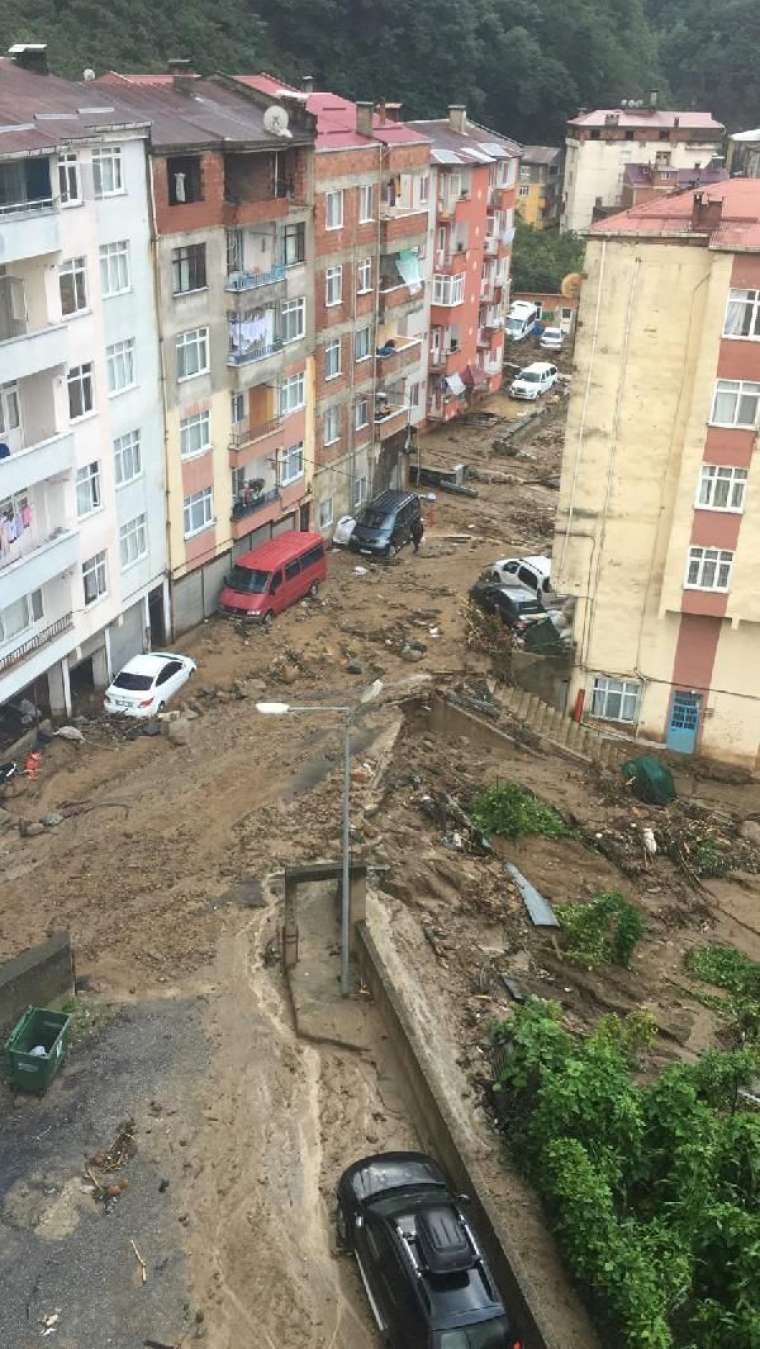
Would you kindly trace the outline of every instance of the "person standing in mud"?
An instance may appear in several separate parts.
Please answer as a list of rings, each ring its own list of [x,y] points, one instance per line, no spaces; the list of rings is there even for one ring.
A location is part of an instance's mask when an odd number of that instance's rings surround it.
[[[411,528],[411,536],[415,555],[419,552],[420,545],[424,535],[424,523],[420,515],[413,522]]]

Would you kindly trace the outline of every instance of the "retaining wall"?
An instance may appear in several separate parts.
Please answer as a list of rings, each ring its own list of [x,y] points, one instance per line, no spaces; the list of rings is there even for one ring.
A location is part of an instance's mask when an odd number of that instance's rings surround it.
[[[13,959],[0,963],[0,1033],[7,1031],[29,1005],[45,1007],[74,994],[74,959],[68,932],[62,931],[53,934],[48,941],[25,950]]]

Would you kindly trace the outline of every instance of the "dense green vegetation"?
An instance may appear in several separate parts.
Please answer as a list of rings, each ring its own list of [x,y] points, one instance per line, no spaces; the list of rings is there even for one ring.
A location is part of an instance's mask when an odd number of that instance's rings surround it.
[[[312,73],[319,84],[355,97],[402,100],[409,117],[441,116],[448,102],[465,101],[473,116],[527,142],[559,142],[566,117],[584,106],[603,106],[659,88],[662,101],[711,109],[733,128],[757,124],[760,105],[760,69],[755,58],[760,41],[760,7],[755,0],[583,0],[214,0],[187,0],[172,9],[146,0],[25,0],[23,6],[0,0],[0,43],[24,40],[48,41],[54,70],[78,78],[85,67],[160,70],[170,56],[187,56],[202,74],[215,69],[244,72],[268,66],[287,78]]]
[[[518,217],[512,255],[512,288],[515,293],[535,291],[539,292],[558,293],[564,276],[582,271],[585,245],[578,235],[571,232],[561,234],[552,230],[539,231],[524,223]]]
[[[497,1044],[509,1046],[496,1087],[510,1148],[544,1199],[565,1259],[598,1320],[604,1343],[625,1349],[755,1349],[760,1341],[760,1116],[738,1108],[738,1087],[749,1083],[758,1070],[758,1057],[748,1049],[706,1053],[694,1066],[671,1066],[643,1086],[638,1079],[636,1056],[655,1031],[647,1017],[604,1018],[592,1036],[580,1040],[563,1029],[559,1004],[532,999],[494,1032]]]
[[[530,791],[516,783],[506,782],[482,789],[476,794],[471,807],[472,820],[487,834],[494,834],[512,839],[525,835],[543,835],[547,837],[557,838],[569,835],[572,831],[556,810],[551,806],[543,802]]]
[[[634,949],[644,934],[645,924],[640,910],[616,890],[597,894],[588,902],[566,903],[554,906],[563,934],[565,951],[573,961],[591,970],[605,964],[618,964],[628,969]]]

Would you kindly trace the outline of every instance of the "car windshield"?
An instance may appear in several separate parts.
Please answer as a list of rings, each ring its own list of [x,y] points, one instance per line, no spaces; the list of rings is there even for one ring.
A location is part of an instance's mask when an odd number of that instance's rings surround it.
[[[379,511],[369,508],[363,512],[358,522],[361,526],[373,529],[383,530],[390,527],[392,522],[391,517]]]
[[[523,370],[518,377],[521,381],[528,382],[540,382],[543,374],[537,371]]]
[[[511,332],[516,331],[521,331],[524,325],[524,321],[517,318],[506,319],[505,326],[506,330]]]
[[[509,1329],[505,1318],[499,1317],[485,1323],[444,1331],[434,1341],[435,1349],[507,1349]]]
[[[272,574],[262,570],[245,568],[241,566],[234,566],[228,580],[228,584],[231,589],[243,593],[262,593],[266,590]]]
[[[548,338],[555,339],[561,337],[561,330],[557,328],[546,328],[544,331],[544,336]]]
[[[153,677],[134,673],[124,670],[118,675],[114,681],[114,687],[124,690],[135,691],[145,691],[151,688],[153,684]]]

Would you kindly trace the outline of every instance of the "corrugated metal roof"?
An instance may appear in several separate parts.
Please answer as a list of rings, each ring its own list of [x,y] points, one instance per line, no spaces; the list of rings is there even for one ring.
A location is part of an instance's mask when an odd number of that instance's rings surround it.
[[[568,120],[568,126],[601,127],[612,125],[608,119],[613,118],[617,119],[615,124],[624,128],[678,129],[685,130],[702,129],[714,131],[717,135],[725,130],[723,125],[715,120],[710,113],[692,111],[622,108],[593,110]]]
[[[591,235],[618,236],[639,236],[691,234],[708,235],[709,246],[714,249],[760,252],[760,180],[736,178],[700,189],[706,202],[721,200],[723,204],[721,220],[714,227],[698,226],[692,230],[692,213],[696,194],[695,190],[662,195],[598,222],[592,228]]]
[[[111,89],[104,98],[104,90],[89,83],[80,84],[26,70],[7,58],[0,58],[0,156],[50,152],[58,146],[90,135],[95,131],[144,129],[147,121],[143,114],[112,96]]]

